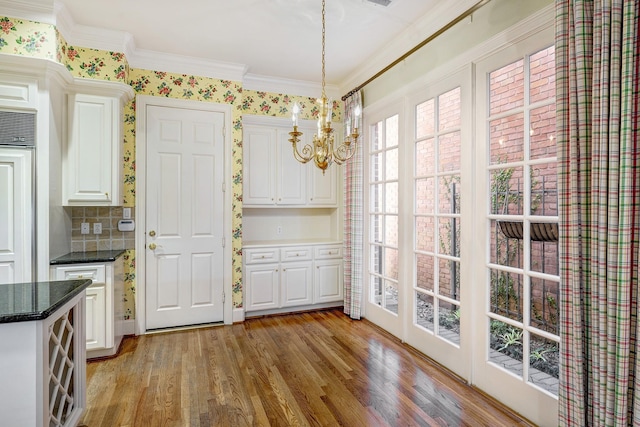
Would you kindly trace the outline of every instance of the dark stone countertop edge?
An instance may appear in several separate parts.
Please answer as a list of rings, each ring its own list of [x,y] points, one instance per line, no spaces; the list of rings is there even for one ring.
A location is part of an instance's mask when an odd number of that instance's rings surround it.
[[[114,261],[125,252],[125,248],[120,250],[107,250],[83,252],[72,252],[56,258],[50,261],[50,265],[73,264],[103,262],[112,262]]]
[[[74,285],[73,289],[64,296],[44,310],[10,314],[0,314],[0,324],[7,323],[13,323],[44,320],[49,317],[57,310],[83,291],[92,284],[92,279],[82,279],[80,280],[76,280],[64,281]],[[39,282],[33,282],[33,286],[37,286]],[[47,283],[56,283],[54,282],[44,282]]]

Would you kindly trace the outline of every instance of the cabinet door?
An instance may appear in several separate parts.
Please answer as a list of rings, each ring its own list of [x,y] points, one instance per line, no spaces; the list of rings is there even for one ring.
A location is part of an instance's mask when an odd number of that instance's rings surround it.
[[[69,205],[116,205],[120,203],[121,174],[122,163],[121,154],[119,101],[115,98],[91,95],[77,94],[69,96],[70,134],[63,166],[64,186],[64,204]]]
[[[91,286],[86,289],[86,350],[102,349],[106,347],[106,290],[104,285],[99,286]]]
[[[243,132],[243,202],[245,206],[252,205],[274,205],[276,202],[276,184],[275,179],[276,157],[276,129],[257,126],[245,126]]]
[[[279,166],[277,170],[278,193],[277,204],[282,205],[303,205],[306,203],[307,191],[307,169],[310,165],[306,165],[296,160],[293,154],[291,143],[288,139],[290,138],[287,130],[283,129],[278,129],[278,150]]]
[[[32,190],[32,154],[30,150],[0,149],[0,225],[0,283],[15,283],[32,281],[33,258],[32,237],[33,228],[31,223],[34,216],[31,201],[33,197]]]
[[[314,293],[314,303],[334,302],[343,300],[343,264],[342,260],[322,260],[315,262]]]
[[[282,271],[281,274],[282,306],[286,307],[311,304],[313,303],[312,284],[312,262],[290,262],[281,264]]]
[[[309,168],[309,181],[308,204],[315,206],[336,206],[338,201],[339,186],[338,174],[342,172],[342,166],[334,164],[327,169],[323,175],[323,171],[315,167]]]
[[[246,311],[251,311],[279,308],[279,268],[278,264],[262,264],[260,265],[249,265],[245,267],[245,273],[244,277],[246,288],[246,294],[245,299],[246,307]]]

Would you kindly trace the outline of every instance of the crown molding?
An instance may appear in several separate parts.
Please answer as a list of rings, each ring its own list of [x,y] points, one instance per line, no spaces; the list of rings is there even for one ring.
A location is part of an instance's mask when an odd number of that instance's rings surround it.
[[[248,67],[243,64],[216,61],[193,57],[168,54],[159,52],[141,49],[135,49],[134,52],[127,56],[130,67],[152,70],[171,72],[181,74],[186,74],[240,82],[242,81]]]
[[[320,82],[313,82],[289,79],[253,74],[245,74],[243,82],[243,89],[269,92],[290,94],[294,95],[312,97],[320,97],[322,89]],[[326,85],[325,90],[327,97],[337,99],[340,97],[340,91],[338,86],[334,85]]]
[[[2,15],[14,18],[30,20],[37,22],[55,25],[56,21],[54,11],[56,6],[49,0],[0,0],[0,10],[2,10]]]

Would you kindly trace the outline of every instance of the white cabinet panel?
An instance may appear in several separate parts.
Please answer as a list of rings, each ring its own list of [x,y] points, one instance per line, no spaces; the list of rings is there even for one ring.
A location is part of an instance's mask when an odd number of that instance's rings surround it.
[[[31,200],[32,196],[32,153],[29,149],[21,150],[0,147],[0,283],[6,283],[27,282],[32,280],[32,237],[33,227],[32,220],[33,216]]]
[[[16,76],[3,76],[2,81],[0,81],[0,107],[17,108],[24,108],[33,109],[37,108],[37,82],[29,79],[22,79]]]
[[[284,307],[312,304],[313,300],[312,287],[312,262],[288,262],[281,264],[282,270],[281,275],[282,305]]]
[[[106,290],[104,285],[92,286],[86,289],[86,349],[90,350],[106,348],[106,327],[105,323],[106,315]]]
[[[121,124],[120,105],[119,100],[109,97],[79,94],[69,95],[70,133],[67,148],[67,154],[64,158],[64,201],[66,205],[79,205],[89,203],[95,205],[118,205],[121,201],[121,170],[122,166],[121,145]]]
[[[277,129],[278,145],[278,166],[276,171],[277,183],[278,181],[277,190],[278,197],[277,204],[282,205],[305,205],[307,194],[306,189],[307,183],[306,179],[308,165],[298,162],[293,155],[291,144],[288,140],[290,137],[287,130]]]
[[[261,263],[269,263],[278,262],[280,258],[280,250],[277,248],[257,248],[255,249],[244,249],[245,262],[248,264]]]
[[[68,131],[62,159],[63,205],[72,206],[118,206],[122,204],[122,195],[123,181],[122,177],[123,115],[123,105],[133,97],[133,91],[130,86],[117,82],[87,81],[87,79],[77,79],[72,92],[68,94]]]
[[[314,284],[315,294],[314,303],[330,302],[343,300],[343,265],[342,260],[322,260],[315,262],[315,271]]]
[[[324,172],[316,167],[309,168],[308,204],[314,206],[336,206],[338,202],[339,180],[338,178],[342,171],[343,166],[333,164]]]
[[[279,308],[279,264],[261,264],[246,266],[244,279],[245,283],[246,301],[246,310],[251,311]]]
[[[245,206],[250,205],[273,205],[276,201],[276,184],[275,180],[276,176],[276,134],[275,129],[250,126],[245,126],[243,133],[243,202]]]
[[[312,248],[308,246],[292,246],[288,247],[283,247],[280,249],[281,255],[281,261],[294,261],[311,260],[313,255]]]

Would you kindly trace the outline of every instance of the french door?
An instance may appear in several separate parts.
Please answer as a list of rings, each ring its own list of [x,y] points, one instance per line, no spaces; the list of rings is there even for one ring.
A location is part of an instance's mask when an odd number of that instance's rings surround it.
[[[399,206],[402,200],[399,190],[400,177],[399,160],[401,153],[400,115],[398,111],[398,105],[393,105],[375,114],[366,123],[368,139],[365,155],[367,159],[364,170],[366,188],[365,203],[369,207],[364,211],[368,214],[365,220],[366,268],[363,280],[369,285],[365,305],[366,316],[390,332],[399,336],[402,332],[402,314],[405,310],[404,291],[399,287],[401,267],[399,244]]]
[[[366,317],[537,424],[557,426],[558,352],[558,299],[557,184],[555,126],[555,61],[552,29],[548,29],[430,83],[395,103],[384,102],[365,109],[365,251]]]
[[[472,307],[468,306],[470,275],[470,256],[472,217],[470,210],[472,203],[472,150],[469,122],[470,112],[469,103],[463,104],[462,100],[471,98],[471,67],[464,70],[432,84],[409,99],[407,147],[410,147],[411,167],[407,168],[411,175],[404,187],[412,192],[411,216],[407,216],[412,227],[406,235],[411,243],[411,255],[406,257],[406,268],[411,271],[410,310],[411,316],[406,318],[406,342],[467,379],[470,371],[470,332],[468,328]]]
[[[473,358],[473,383],[540,425],[557,425],[558,362],[559,344],[559,303],[557,180],[555,126],[555,54],[553,46],[541,44],[553,38],[548,34],[518,44],[506,52],[494,55],[479,63],[476,70],[477,104],[477,131],[476,184],[475,191],[478,196],[477,239],[481,246],[482,262],[476,264],[475,299],[481,303],[474,321],[478,330],[475,346],[479,355]]]

